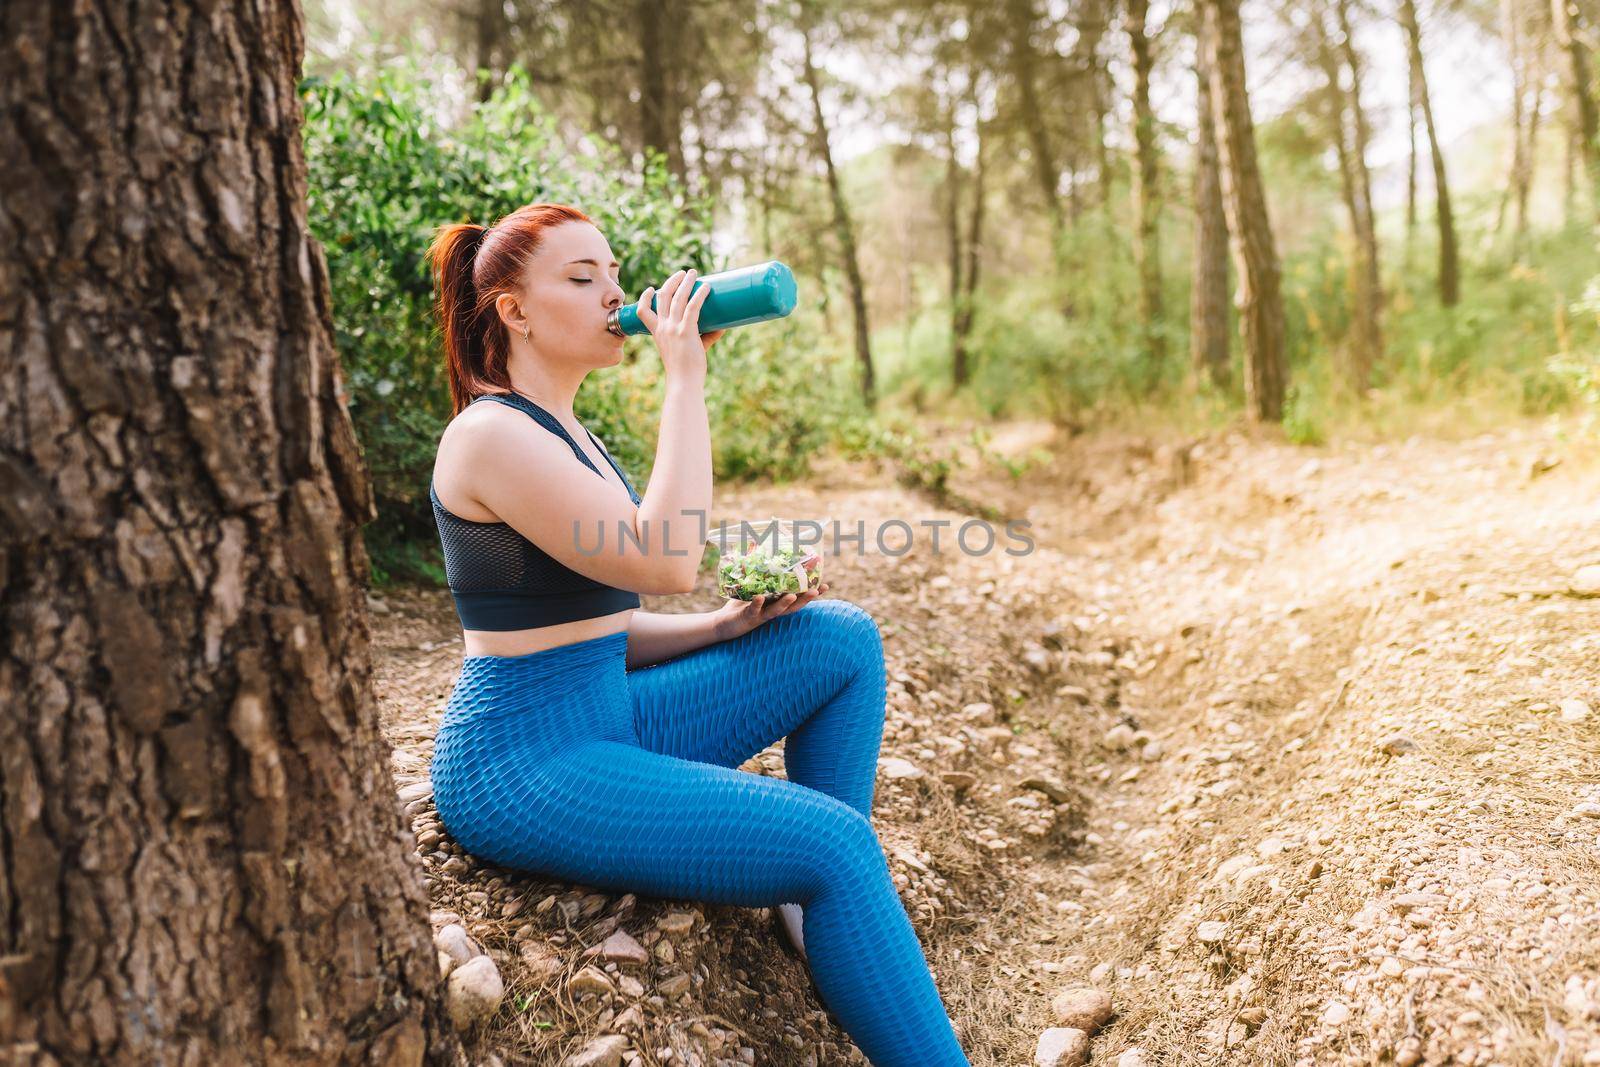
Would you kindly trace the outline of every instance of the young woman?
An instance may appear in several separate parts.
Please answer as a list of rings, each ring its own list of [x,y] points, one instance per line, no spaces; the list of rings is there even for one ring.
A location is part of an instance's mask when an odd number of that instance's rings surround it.
[[[870,614],[845,601],[815,599],[826,588],[694,614],[644,613],[638,595],[688,592],[695,585],[712,498],[711,452],[705,399],[706,350],[721,334],[697,331],[706,286],[693,293],[694,270],[676,272],[661,286],[656,312],[645,289],[639,311],[663,359],[665,386],[655,467],[642,499],[602,445],[574,416],[573,399],[588,372],[619,363],[623,341],[606,330],[607,313],[624,303],[610,244],[584,213],[562,204],[531,204],[486,227],[460,223],[440,228],[430,249],[455,416],[439,442],[431,495],[467,653],[435,741],[431,773],[439,817],[461,846],[487,862],[623,892],[779,909],[826,1005],[876,1067],[966,1065],[869,818],[885,712],[885,672],[880,634]],[[738,765],[783,736],[788,781],[741,772]]]

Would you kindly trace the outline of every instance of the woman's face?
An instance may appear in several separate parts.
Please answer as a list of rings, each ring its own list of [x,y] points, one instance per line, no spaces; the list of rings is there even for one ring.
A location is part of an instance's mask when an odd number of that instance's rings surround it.
[[[610,366],[620,361],[624,341],[606,329],[607,313],[625,303],[625,295],[617,281],[619,267],[604,236],[593,224],[567,221],[546,231],[538,249],[525,264],[522,285],[513,302],[501,299],[502,316],[523,316],[507,323],[515,338],[521,335],[520,322],[529,328],[528,343],[540,357],[577,362],[586,366]]]

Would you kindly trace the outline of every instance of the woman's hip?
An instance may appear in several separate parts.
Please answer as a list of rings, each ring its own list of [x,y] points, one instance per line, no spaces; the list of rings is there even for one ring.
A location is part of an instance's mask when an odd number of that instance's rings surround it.
[[[496,796],[512,783],[528,780],[554,755],[597,740],[637,744],[625,671],[626,632],[515,657],[466,657],[435,736],[430,775],[442,817],[464,797]]]

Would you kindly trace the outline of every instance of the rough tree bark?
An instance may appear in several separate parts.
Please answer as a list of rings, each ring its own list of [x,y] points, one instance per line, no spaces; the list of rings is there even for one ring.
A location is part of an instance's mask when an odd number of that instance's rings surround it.
[[[1209,49],[1213,119],[1217,127],[1226,214],[1238,279],[1234,301],[1240,312],[1245,372],[1246,413],[1252,420],[1276,422],[1282,418],[1286,386],[1284,309],[1281,294],[1281,273],[1256,157],[1252,118],[1250,114],[1237,0],[1203,0],[1204,46]]]
[[[298,79],[304,43],[297,4],[131,3],[111,5],[4,4],[0,17],[0,347],[0,871],[0,1031],[5,1062],[141,1064],[409,1064],[453,1061],[458,1051],[443,1016],[420,869],[409,852],[371,689],[361,523],[371,517],[372,497],[342,393],[323,256],[307,232]]]
[[[820,99],[820,80],[811,45],[811,27],[807,21],[802,23],[803,77],[808,88],[813,112],[815,149],[824,164],[833,210],[835,232],[838,239],[853,311],[855,344],[860,365],[863,396],[869,409],[876,403],[876,391],[863,279],[861,274],[854,227],[833,160],[829,131]]]
[[[1202,46],[1196,52],[1197,121],[1197,142],[1194,184],[1194,274],[1191,295],[1191,361],[1195,374],[1205,376],[1218,388],[1227,388],[1231,379],[1227,306],[1228,294],[1228,235],[1223,198],[1207,49]]]
[[[1434,176],[1439,240],[1438,284],[1441,304],[1449,308],[1459,302],[1459,255],[1444,158],[1438,140],[1425,73],[1420,30],[1414,0],[1399,0],[1399,18],[1406,35],[1410,70],[1429,145]]]
[[[1140,315],[1145,334],[1146,352],[1154,365],[1165,362],[1166,346],[1161,321],[1163,317],[1159,230],[1160,203],[1155,119],[1150,98],[1150,80],[1152,68],[1152,43],[1147,30],[1148,0],[1127,0],[1126,24],[1135,79],[1133,97],[1136,158],[1133,186],[1138,221],[1135,254],[1140,281]]]

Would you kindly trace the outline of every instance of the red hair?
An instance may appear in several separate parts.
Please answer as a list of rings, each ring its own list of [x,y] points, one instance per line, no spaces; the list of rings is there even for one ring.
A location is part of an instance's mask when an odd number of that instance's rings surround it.
[[[534,203],[518,208],[487,228],[470,222],[439,226],[426,253],[437,286],[437,316],[442,330],[452,404],[452,417],[485,392],[511,390],[507,364],[511,346],[508,332],[493,307],[499,294],[518,289],[526,261],[537,250],[547,229],[568,222],[593,222],[588,216],[574,207],[552,203]]]

